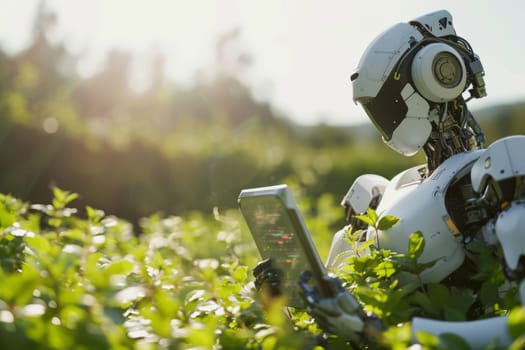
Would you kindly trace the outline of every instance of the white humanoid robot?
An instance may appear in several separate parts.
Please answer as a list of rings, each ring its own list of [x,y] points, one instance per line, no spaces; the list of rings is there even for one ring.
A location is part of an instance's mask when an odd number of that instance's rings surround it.
[[[525,136],[514,136],[501,139],[484,149],[484,134],[466,106],[468,99],[486,97],[483,67],[467,41],[457,36],[449,12],[442,10],[391,27],[378,36],[365,51],[355,72],[351,77],[354,98],[364,109],[388,145],[399,153],[409,156],[423,148],[428,164],[406,170],[389,181],[381,176],[368,174],[356,179],[343,201],[348,217],[365,212],[368,207],[374,208],[379,215],[393,215],[400,221],[388,230],[376,232],[373,228],[365,228],[368,239],[378,236],[381,248],[406,253],[410,233],[419,231],[424,235],[426,246],[419,262],[438,261],[420,275],[423,282],[440,282],[457,272],[469,257],[464,244],[474,239],[490,244],[500,244],[504,253],[506,275],[519,286],[521,302],[525,302],[525,151]],[[352,295],[343,291],[334,298],[320,300],[318,296],[308,298],[310,291],[305,291],[311,314],[322,316],[332,332],[349,335],[372,331],[375,323],[366,318]],[[481,347],[497,337],[501,344],[508,344],[510,340],[505,316],[475,321],[452,322],[415,318],[410,322],[414,334],[421,329],[433,334],[452,333],[460,335],[474,348]],[[329,268],[343,263],[339,256],[350,248],[343,238],[345,234],[341,231],[335,235],[327,262]],[[463,93],[470,93],[468,98],[463,98]]]

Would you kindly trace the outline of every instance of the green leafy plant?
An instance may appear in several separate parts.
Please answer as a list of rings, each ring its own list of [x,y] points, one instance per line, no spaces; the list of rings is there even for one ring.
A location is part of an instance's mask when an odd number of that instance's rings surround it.
[[[243,228],[238,212],[215,213],[212,218],[196,213],[183,217],[153,215],[141,220],[141,232],[136,234],[129,223],[89,206],[80,214],[68,207],[77,195],[55,188],[52,205],[30,205],[9,196],[0,195],[0,347],[7,349],[238,349],[320,349],[324,347],[353,348],[344,338],[324,335],[309,315],[304,310],[295,310],[289,315],[284,312],[285,299],[271,299],[248,288],[252,279],[250,271],[258,260],[255,246]],[[504,299],[493,295],[492,288],[500,282],[500,270],[484,265],[473,279],[486,281],[487,285],[480,294],[469,290],[457,291],[440,285],[422,284],[417,278],[405,284],[398,277],[403,273],[418,274],[425,265],[417,263],[425,244],[423,236],[416,232],[410,237],[406,255],[378,248],[375,242],[365,244],[371,253],[346,257],[348,263],[337,272],[347,287],[362,302],[366,309],[379,315],[388,328],[377,347],[388,349],[404,349],[411,343],[411,336],[408,321],[415,315],[453,319],[466,317],[468,305],[481,301],[491,314],[504,314],[510,310],[509,325],[515,340],[512,348],[517,349],[524,343],[523,334],[525,323],[522,308],[509,302],[513,298],[510,294]],[[451,346],[464,349],[463,341],[451,335],[437,338],[427,334],[418,334],[418,340],[426,348],[435,349]],[[366,219],[372,227],[387,229],[397,222],[394,218],[379,218],[370,211]],[[349,242],[356,245],[357,233],[348,233]],[[319,231],[330,230],[317,222],[316,227]],[[323,210],[332,210],[323,198]],[[490,254],[478,247],[479,254]]]

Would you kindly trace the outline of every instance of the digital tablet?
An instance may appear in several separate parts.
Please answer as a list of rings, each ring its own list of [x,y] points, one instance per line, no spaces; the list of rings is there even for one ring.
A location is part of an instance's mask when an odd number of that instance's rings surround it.
[[[302,272],[307,270],[312,273],[314,281],[326,296],[330,291],[323,291],[323,278],[326,274],[326,269],[320,258],[290,190],[286,184],[273,186],[245,189],[241,191],[238,200],[239,207],[255,242],[262,259],[270,258],[274,267],[281,269],[283,273],[282,289],[289,299],[289,306],[298,307],[305,306],[299,293],[298,281]]]

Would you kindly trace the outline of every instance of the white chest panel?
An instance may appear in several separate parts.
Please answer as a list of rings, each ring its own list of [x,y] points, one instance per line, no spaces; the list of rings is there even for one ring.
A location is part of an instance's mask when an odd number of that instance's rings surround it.
[[[417,167],[409,169],[395,176],[387,187],[377,210],[378,216],[391,215],[399,218],[399,222],[387,231],[379,231],[378,238],[380,249],[390,249],[397,252],[407,253],[409,237],[413,232],[420,231],[425,239],[425,249],[419,261],[423,263],[437,260],[436,264],[431,268],[424,271],[420,277],[426,282],[439,282],[460,266],[464,259],[464,253],[458,233],[447,212],[445,205],[445,195],[449,185],[454,181],[461,172],[470,167],[473,162],[479,157],[481,151],[476,151],[454,155],[439,166],[429,178],[422,180]],[[368,231],[368,238],[373,238],[375,235],[372,229]]]

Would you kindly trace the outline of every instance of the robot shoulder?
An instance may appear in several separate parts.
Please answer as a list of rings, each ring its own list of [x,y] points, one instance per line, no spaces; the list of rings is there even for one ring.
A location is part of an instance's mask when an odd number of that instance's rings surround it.
[[[492,179],[498,182],[513,177],[525,176],[525,154],[523,151],[525,148],[525,135],[516,135],[503,138],[496,141],[490,145],[473,165],[471,171],[471,178],[473,189],[480,194],[484,189],[489,179]]]
[[[344,197],[341,203],[343,207],[352,209],[353,213],[359,214],[364,213],[370,206],[373,199],[383,194],[390,181],[380,175],[370,174],[364,174],[355,179],[355,180]]]

